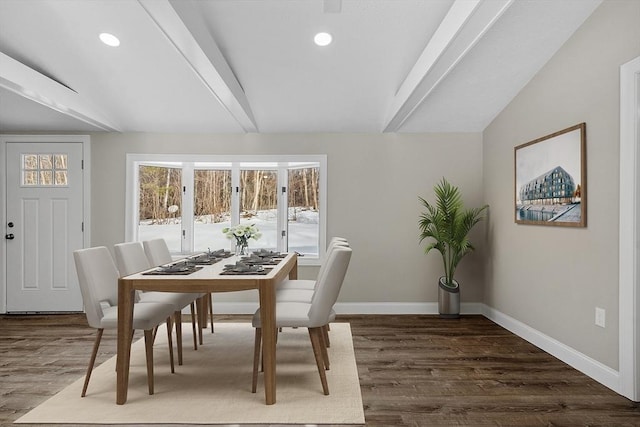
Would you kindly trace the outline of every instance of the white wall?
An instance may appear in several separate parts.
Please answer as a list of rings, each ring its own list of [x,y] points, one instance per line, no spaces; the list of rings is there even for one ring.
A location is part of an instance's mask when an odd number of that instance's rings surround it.
[[[408,303],[437,301],[436,281],[442,272],[442,263],[438,253],[423,254],[423,246],[418,245],[418,218],[421,208],[418,202],[418,195],[433,201],[432,187],[443,176],[461,188],[466,203],[470,206],[482,205],[482,146],[480,134],[281,134],[220,135],[112,133],[92,135],[92,245],[112,245],[124,240],[125,153],[282,154],[328,154],[328,236],[346,236],[355,250],[340,298],[341,302],[357,303],[378,302],[395,302]],[[478,302],[482,300],[483,277],[482,249],[484,236],[482,224],[472,232],[478,250],[462,261],[459,269],[463,302]],[[227,294],[216,299],[231,301],[245,301],[254,296]],[[301,267],[300,277],[313,277],[318,269],[314,267]]]
[[[618,288],[619,66],[640,54],[640,2],[606,0],[483,133],[483,154],[484,188],[486,200],[492,207],[489,223],[485,299],[487,305],[613,369],[618,369]],[[587,146],[588,228],[570,228],[516,225],[513,218],[513,148],[518,145],[582,122],[587,122]],[[595,306],[606,309],[606,329],[594,325]]]

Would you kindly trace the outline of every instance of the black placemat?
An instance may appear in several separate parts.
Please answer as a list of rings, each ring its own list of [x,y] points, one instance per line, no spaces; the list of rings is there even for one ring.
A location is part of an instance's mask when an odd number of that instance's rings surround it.
[[[232,270],[224,271],[219,275],[266,275],[270,272],[271,272],[272,268],[266,268],[260,271],[234,271]]]
[[[241,262],[247,265],[278,265],[282,260],[282,258],[265,258],[257,256],[255,257],[250,256],[241,258]]]
[[[193,266],[189,266],[191,267],[187,270],[177,270],[173,271],[159,268],[148,272],[142,273],[144,275],[188,275],[197,271],[204,267]]]
[[[186,261],[187,264],[204,265],[211,265],[216,263],[224,259],[225,258],[219,257],[209,257],[205,255],[206,256],[201,256],[189,258]]]

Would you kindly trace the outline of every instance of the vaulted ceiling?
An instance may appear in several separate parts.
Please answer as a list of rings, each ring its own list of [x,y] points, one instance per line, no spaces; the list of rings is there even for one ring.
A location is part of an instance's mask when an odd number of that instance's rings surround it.
[[[42,131],[55,132],[79,131],[236,133],[345,132],[479,132],[485,128],[600,4],[599,0],[146,0],[0,0],[0,132]],[[333,42],[324,48],[313,44],[314,34],[323,31],[333,34]],[[115,35],[122,41],[119,47],[108,47],[97,38],[104,31]]]

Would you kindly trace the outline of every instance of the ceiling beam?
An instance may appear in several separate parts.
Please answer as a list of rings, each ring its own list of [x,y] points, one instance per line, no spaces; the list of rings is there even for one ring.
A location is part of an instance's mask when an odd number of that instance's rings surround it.
[[[76,92],[5,54],[0,51],[0,86],[18,95],[56,111],[62,114],[84,122],[104,131],[113,131],[120,132],[119,127],[114,124],[88,101],[84,99]]]
[[[257,132],[257,126],[245,93],[210,33],[196,4],[190,1],[171,2],[167,0],[138,0],[143,7],[162,32],[183,57],[193,71],[219,102],[239,124],[245,132]]]
[[[383,127],[383,132],[393,132],[398,131],[404,122],[473,47],[494,24],[513,2],[513,0],[455,0],[453,4],[396,93],[393,99]]]

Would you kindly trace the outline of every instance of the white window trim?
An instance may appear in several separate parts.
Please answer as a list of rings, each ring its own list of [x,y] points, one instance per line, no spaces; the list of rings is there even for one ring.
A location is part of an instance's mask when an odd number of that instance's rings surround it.
[[[638,243],[640,239],[640,231],[638,225],[640,213],[640,187],[637,182],[640,171],[640,149],[638,143],[640,139],[640,118],[638,113],[640,109],[640,56],[620,66],[620,171],[619,248],[619,384],[612,389],[634,401],[640,401],[640,366],[638,353],[640,353],[640,319],[637,314],[640,306],[640,279],[638,259]]]
[[[268,162],[282,165],[293,162],[305,162],[316,163],[320,164],[319,191],[319,257],[299,257],[299,265],[319,265],[325,254],[326,244],[327,183],[327,155],[214,155],[192,154],[156,154],[126,153],[125,224],[125,241],[133,241],[135,237],[135,231],[137,220],[138,185],[133,185],[138,182],[138,163],[160,162],[164,163],[169,162],[181,163],[190,162],[223,162],[228,163],[251,162]],[[278,182],[279,186],[287,186],[286,182]],[[284,227],[283,223],[277,225]],[[286,218],[281,221],[286,222]]]

